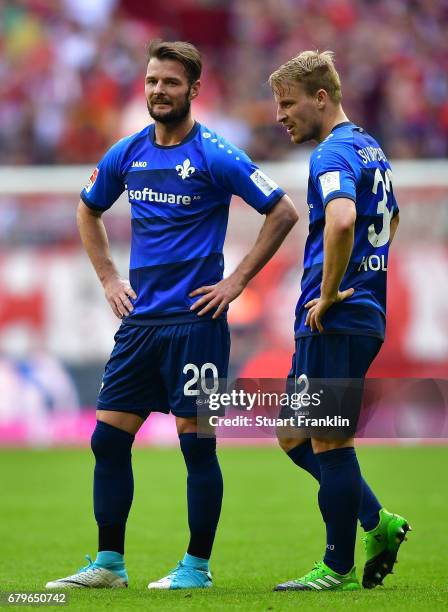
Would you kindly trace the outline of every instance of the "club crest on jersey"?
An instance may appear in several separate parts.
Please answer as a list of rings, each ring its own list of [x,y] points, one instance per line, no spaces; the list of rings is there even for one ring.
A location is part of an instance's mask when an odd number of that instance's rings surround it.
[[[176,170],[179,176],[184,180],[190,177],[196,170],[191,164],[190,159],[186,158],[183,163],[176,166]]]
[[[88,194],[89,193],[93,186],[97,178],[99,170],[97,166],[90,177],[88,182],[86,186],[85,185],[85,190]]]

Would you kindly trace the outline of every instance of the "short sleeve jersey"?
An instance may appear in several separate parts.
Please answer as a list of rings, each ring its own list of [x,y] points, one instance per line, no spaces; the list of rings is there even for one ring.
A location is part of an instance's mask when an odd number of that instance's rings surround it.
[[[117,142],[103,157],[81,194],[82,201],[93,210],[106,211],[126,189],[131,211],[132,230],[129,280],[137,295],[132,313],[126,318],[128,323],[148,325],[202,320],[189,308],[198,297],[190,298],[188,293],[202,286],[216,283],[223,278],[223,248],[228,221],[229,207],[232,195],[238,195],[261,214],[268,213],[285,193],[251,161],[246,154],[201,124],[197,122],[181,144],[166,147],[155,143],[155,125],[148,126],[140,132]]]
[[[325,220],[325,209],[329,202],[336,198],[348,198],[356,204],[356,218],[354,244],[347,270],[342,280],[340,290],[355,288],[353,296],[338,304],[333,305],[326,313],[322,321],[326,333],[360,334],[384,338],[386,310],[386,285],[391,218],[399,211],[393,192],[391,167],[384,153],[376,141],[361,128],[349,122],[343,122],[335,127],[329,135],[312,153],[308,186],[309,232],[305,248],[304,269],[301,285],[301,293],[296,309],[295,337],[312,335],[310,328],[305,325],[307,311],[304,306],[310,300],[319,296],[322,279],[324,254],[323,243]]]

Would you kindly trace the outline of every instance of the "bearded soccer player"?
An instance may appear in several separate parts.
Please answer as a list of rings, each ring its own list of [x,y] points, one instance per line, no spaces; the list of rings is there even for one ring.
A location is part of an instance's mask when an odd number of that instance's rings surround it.
[[[94,475],[94,510],[99,532],[98,557],[74,575],[47,583],[47,588],[95,587],[124,587],[129,584],[124,559],[125,528],[133,496],[131,449],[136,433],[152,411],[171,412],[174,416],[187,471],[188,522],[191,536],[185,556],[167,576],[148,585],[152,589],[211,588],[209,560],[221,509],[223,488],[221,472],[216,453],[216,438],[197,437],[197,395],[191,393],[200,378],[224,378],[227,374],[230,343],[226,315],[227,306],[274,254],[298,218],[290,198],[241,151],[192,118],[190,105],[200,91],[201,58],[197,49],[189,43],[153,41],[149,48],[145,88],[148,111],[154,122],[138,133],[117,142],[105,155],[82,192],[77,214],[80,235],[114,313],[123,320],[115,338],[115,346],[107,364],[97,405],[97,423],[90,442],[96,459]],[[237,194],[266,218],[255,244],[233,273],[223,280],[223,248],[232,193]],[[112,258],[101,216],[126,189],[132,215],[132,237],[129,281],[121,278]]]
[[[349,121],[341,106],[341,85],[331,52],[305,51],[283,65],[269,77],[277,106],[277,119],[286,129],[294,145],[314,140],[319,144],[311,156],[307,198],[310,222],[304,257],[304,270],[295,321],[295,352],[290,376],[296,379],[303,375],[311,379],[335,378],[362,382],[384,339],[386,314],[386,278],[388,251],[398,225],[398,209],[393,190],[390,164],[376,141],[361,128]],[[280,445],[295,464],[309,472],[320,484],[318,502],[326,528],[327,541],[324,559],[301,578],[278,585],[275,590],[356,590],[360,588],[354,565],[354,551],[358,518],[365,532],[366,561],[362,585],[368,589],[377,586],[392,571],[399,547],[410,527],[405,519],[384,509],[362,476],[355,452],[353,434],[324,436],[297,437],[289,430],[287,435],[279,435]]]

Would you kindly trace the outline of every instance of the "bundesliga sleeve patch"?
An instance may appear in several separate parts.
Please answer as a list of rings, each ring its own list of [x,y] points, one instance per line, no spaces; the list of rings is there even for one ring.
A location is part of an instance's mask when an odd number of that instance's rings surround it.
[[[85,187],[86,192],[89,193],[93,186],[97,178],[99,170],[97,169],[99,168],[95,168],[95,169],[90,177],[88,182]]]
[[[323,174],[319,177],[319,181],[320,181],[324,199],[332,192],[340,190],[340,171],[332,171]]]
[[[271,195],[279,186],[259,169],[255,170],[250,176],[250,178],[257,187],[262,191],[265,196]]]

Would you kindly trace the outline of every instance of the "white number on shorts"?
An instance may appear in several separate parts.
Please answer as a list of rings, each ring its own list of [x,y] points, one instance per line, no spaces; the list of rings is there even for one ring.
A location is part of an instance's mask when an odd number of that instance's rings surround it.
[[[217,367],[214,363],[207,362],[201,366],[200,370],[195,364],[191,363],[186,364],[183,369],[183,373],[186,374],[191,370],[193,374],[192,378],[187,381],[184,386],[184,396],[196,396],[200,394],[200,390],[196,388],[191,388],[196,386],[200,377],[200,382],[202,390],[205,394],[211,394],[216,392],[219,387],[219,379]],[[207,385],[207,382],[212,378],[213,380],[213,385],[210,389]],[[207,371],[211,371],[211,375],[207,375]]]
[[[216,393],[219,387],[219,380],[218,371],[216,365],[210,362],[204,364],[201,368],[201,386],[205,394],[209,394]],[[207,388],[207,382],[211,379],[213,380],[213,384],[211,388]],[[207,370],[211,371],[211,375],[206,374]]]

